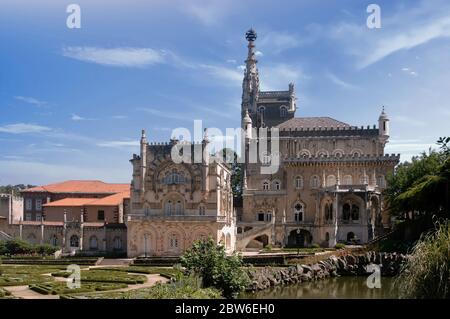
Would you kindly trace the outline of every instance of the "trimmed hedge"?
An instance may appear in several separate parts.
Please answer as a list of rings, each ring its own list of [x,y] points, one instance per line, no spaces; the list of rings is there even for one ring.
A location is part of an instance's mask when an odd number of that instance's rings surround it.
[[[57,247],[47,244],[38,245],[32,244],[20,239],[13,239],[4,242],[0,242],[0,255],[15,255],[19,254],[30,255],[36,254],[43,255],[51,255],[59,249]]]

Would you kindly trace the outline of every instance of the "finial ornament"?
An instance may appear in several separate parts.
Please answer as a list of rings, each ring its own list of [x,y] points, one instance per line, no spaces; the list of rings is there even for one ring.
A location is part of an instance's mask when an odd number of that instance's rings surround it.
[[[255,41],[257,37],[257,33],[252,29],[254,28],[252,28],[246,32],[245,36],[247,41],[251,42]]]

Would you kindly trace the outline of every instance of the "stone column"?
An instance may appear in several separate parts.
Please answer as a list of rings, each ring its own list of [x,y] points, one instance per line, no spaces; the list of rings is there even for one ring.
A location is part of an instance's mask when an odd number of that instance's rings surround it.
[[[40,243],[41,245],[44,244],[44,219],[42,215],[41,218],[41,236]]]
[[[81,209],[80,220],[80,231],[79,248],[81,252],[83,250],[83,246],[84,230],[84,214],[83,209]]]
[[[20,217],[19,224],[19,235],[20,239],[23,239],[23,228],[22,217]]]
[[[63,226],[62,243],[62,250],[64,251],[66,247],[66,241],[67,223],[67,214],[65,209],[64,208],[63,221]]]

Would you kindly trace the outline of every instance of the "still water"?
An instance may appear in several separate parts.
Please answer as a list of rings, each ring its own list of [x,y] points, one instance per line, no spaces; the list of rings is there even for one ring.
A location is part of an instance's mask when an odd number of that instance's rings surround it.
[[[318,299],[328,298],[351,299],[357,298],[360,299],[367,299],[371,298],[380,299],[395,299],[399,298],[399,293],[397,288],[394,284],[396,278],[388,277],[381,277],[381,288],[368,288],[366,281],[367,277],[359,277],[349,276],[347,277],[336,277],[310,282],[281,286],[272,287],[268,289],[252,293],[247,292],[240,295],[240,298],[259,299],[271,298],[274,299],[297,299],[301,298]]]

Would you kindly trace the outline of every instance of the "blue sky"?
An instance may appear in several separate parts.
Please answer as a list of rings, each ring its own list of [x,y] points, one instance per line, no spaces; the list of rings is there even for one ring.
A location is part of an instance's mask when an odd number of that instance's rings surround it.
[[[242,67],[247,51],[244,33],[252,26],[258,33],[257,45],[262,90],[286,90],[289,82],[295,82],[298,99],[297,116],[329,116],[354,125],[374,125],[384,104],[391,119],[391,141],[386,149],[387,153],[402,153],[402,160],[427,149],[441,136],[450,135],[450,3],[446,0],[406,1],[316,1],[200,1],[196,0],[150,1],[80,1],[0,1],[0,184],[17,183],[43,184],[68,179],[100,179],[112,182],[130,182],[131,166],[128,161],[137,151],[141,128],[146,128],[149,141],[167,141],[174,127],[193,128],[193,119],[203,119],[204,127],[239,127]],[[66,28],[66,6],[75,2],[81,6],[81,29]],[[368,29],[366,6],[376,2],[381,8],[381,29]]]

